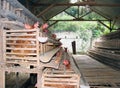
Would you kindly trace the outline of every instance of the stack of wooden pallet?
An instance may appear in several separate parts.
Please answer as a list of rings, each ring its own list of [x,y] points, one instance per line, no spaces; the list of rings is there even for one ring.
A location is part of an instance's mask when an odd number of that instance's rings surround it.
[[[58,69],[48,68],[44,70],[42,77],[42,88],[79,88],[80,86],[80,74],[77,73],[75,68],[74,67],[72,63],[75,63],[71,60],[70,59],[68,55],[67,58],[69,58],[70,63],[69,66],[66,67],[63,63],[60,63],[60,65]],[[66,57],[67,53],[66,55],[66,52],[63,58]],[[62,62],[64,61],[63,59]]]
[[[89,55],[96,57],[97,57],[101,58],[99,60],[105,63],[115,67],[118,68],[120,68],[119,64],[120,62],[120,31],[115,31],[117,32],[113,32],[109,34],[103,36],[98,40],[100,41],[96,41],[94,45],[94,49],[93,47],[89,52]]]

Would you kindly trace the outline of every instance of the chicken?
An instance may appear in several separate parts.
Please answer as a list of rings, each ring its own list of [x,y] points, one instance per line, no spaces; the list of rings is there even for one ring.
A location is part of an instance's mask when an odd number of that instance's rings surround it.
[[[55,40],[56,38],[56,34],[52,34],[52,36]]]
[[[70,66],[70,61],[68,59],[64,59],[66,60],[63,60],[63,65],[65,65],[66,70],[70,70],[71,64]]]
[[[39,22],[36,22],[36,23],[32,25],[24,23],[26,24],[24,25],[26,29],[32,29],[40,27],[39,26]]]
[[[41,26],[42,30],[47,29],[48,28],[48,24],[46,23]]]
[[[12,47],[17,48],[35,48],[35,46],[34,45],[30,45],[30,44],[34,44],[34,42],[25,40],[16,40],[14,42],[14,40],[10,42],[15,43],[17,44],[12,46]],[[26,29],[30,30],[36,28],[38,28],[39,24],[39,22],[37,22],[33,25],[26,24],[24,25]],[[14,53],[26,53],[27,54],[28,53],[32,53],[36,51],[30,50],[15,50],[17,49],[11,51]],[[27,38],[36,38],[32,36],[18,36],[18,39],[20,38],[24,38],[22,39]],[[19,57],[23,57],[26,55],[16,55]],[[30,34],[32,34],[32,32],[27,33]]]

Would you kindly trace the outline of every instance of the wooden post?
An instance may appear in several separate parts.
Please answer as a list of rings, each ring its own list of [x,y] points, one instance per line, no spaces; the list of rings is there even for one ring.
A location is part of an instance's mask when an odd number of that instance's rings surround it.
[[[73,40],[72,45],[73,54],[76,54],[76,42],[74,41]]]
[[[2,7],[1,4],[2,4],[1,1],[1,0],[0,1],[0,14],[1,12]],[[0,16],[1,19],[1,14]]]
[[[38,73],[37,74],[37,88],[42,88],[42,72],[43,68],[40,68]]]
[[[4,61],[3,60],[3,27],[0,21],[0,62]]]
[[[0,88],[5,88],[5,71],[2,71],[0,68]]]

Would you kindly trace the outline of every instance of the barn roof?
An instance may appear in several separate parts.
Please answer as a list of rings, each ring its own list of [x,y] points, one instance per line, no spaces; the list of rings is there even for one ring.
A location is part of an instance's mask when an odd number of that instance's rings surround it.
[[[55,16],[61,12],[72,6],[89,6],[90,8],[91,9],[107,19],[111,20],[113,22],[113,26],[114,24],[117,25],[119,28],[120,24],[119,26],[120,22],[120,0],[75,0],[79,2],[77,2],[73,4],[73,2],[71,5],[70,0],[19,0],[19,2],[20,2],[26,7],[36,16],[39,18],[42,18],[44,20],[48,20],[53,17]]]

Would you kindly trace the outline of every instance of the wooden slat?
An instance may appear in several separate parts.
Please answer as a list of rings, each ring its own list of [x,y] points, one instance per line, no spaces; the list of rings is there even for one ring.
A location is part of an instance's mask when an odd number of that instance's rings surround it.
[[[30,48],[27,46],[23,48],[22,47],[20,48],[16,48],[6,47],[6,49],[15,50],[20,50],[25,51],[23,50],[28,50],[33,51],[31,50],[36,50],[36,48]],[[32,45],[32,47],[33,47],[33,46]],[[29,48],[26,48],[27,47]]]
[[[76,79],[72,79],[71,77],[69,78],[52,78],[52,81],[51,78],[47,78],[43,79],[46,81],[53,82],[65,82],[74,83],[78,81]]]
[[[16,56],[6,56],[6,58],[11,59],[19,59],[24,60],[22,59],[31,60],[37,60],[37,58],[35,57],[25,56],[27,57],[23,56],[24,57],[20,56],[22,57]]]
[[[13,53],[9,52],[11,53],[6,52],[6,55],[38,55],[35,53],[23,53],[25,52],[21,53]]]
[[[20,41],[18,40],[22,41],[24,40],[29,41],[27,40],[32,41],[36,41],[36,39],[32,38],[6,38],[6,40],[12,40],[10,41],[15,40],[17,40]]]
[[[36,34],[32,34],[34,33],[30,34],[24,33],[26,34],[22,33],[18,33],[14,34],[16,33],[12,33],[10,34],[6,34],[6,36],[11,37],[16,36],[20,36],[18,37],[22,36],[26,37],[27,36],[32,36],[30,37],[35,36],[36,36]]]
[[[19,45],[26,45],[23,43],[16,43],[12,42],[10,43],[6,43],[6,45],[14,45],[12,46]],[[36,44],[32,44],[32,42],[29,44],[28,42],[27,46],[37,47],[36,46]]]
[[[113,39],[111,40],[105,40],[107,41],[103,40],[105,41],[95,42],[94,48],[95,47],[101,48],[114,49],[120,49],[120,40],[118,39]]]
[[[120,55],[112,53],[104,52],[100,51],[96,51],[92,50],[90,51],[93,52],[99,55],[106,57],[111,58],[115,60],[118,60],[119,62],[120,58]]]
[[[61,82],[57,82],[53,83],[55,82],[45,82],[45,84],[51,84],[52,83],[54,86],[54,84],[58,85],[56,84],[68,85],[76,85],[76,83],[71,83],[65,82],[59,83]]]
[[[22,32],[20,33],[31,32],[37,32],[35,31],[40,29],[38,29],[26,30],[27,29],[18,30],[14,30],[10,29],[12,30],[6,30],[6,32],[11,33],[16,33],[14,32],[18,33]]]

